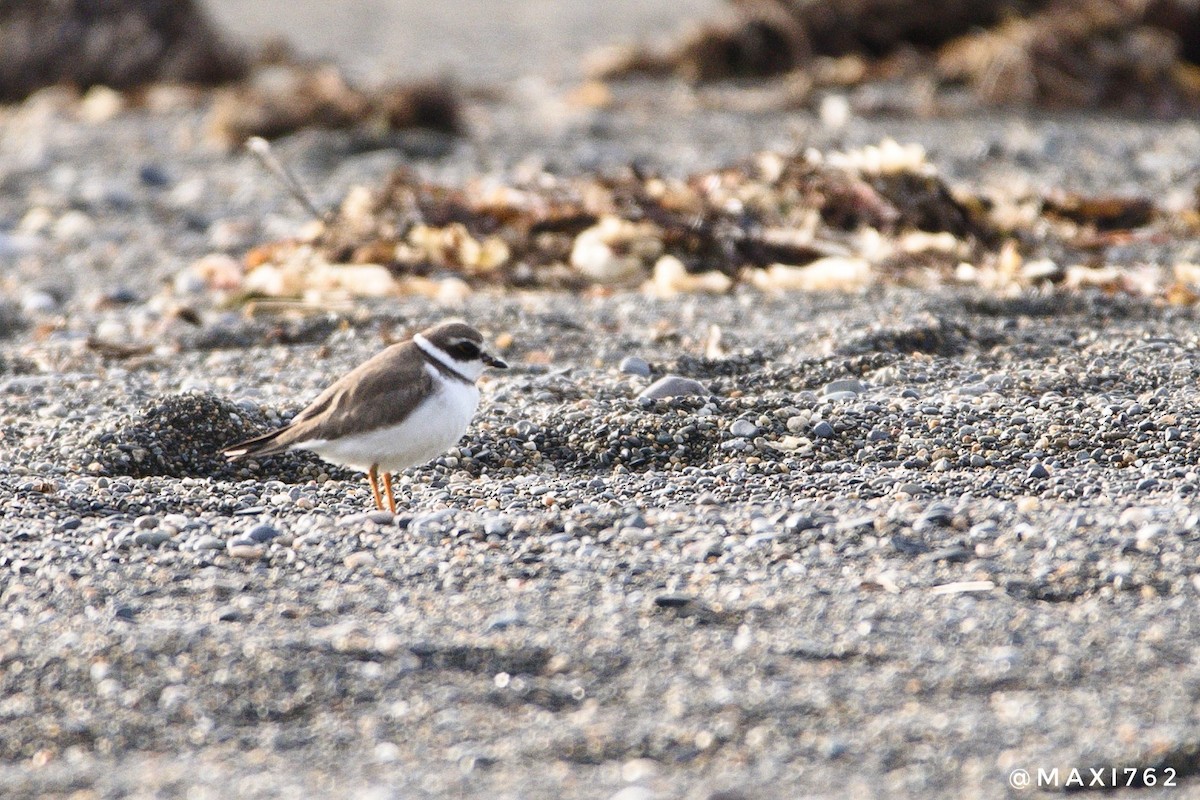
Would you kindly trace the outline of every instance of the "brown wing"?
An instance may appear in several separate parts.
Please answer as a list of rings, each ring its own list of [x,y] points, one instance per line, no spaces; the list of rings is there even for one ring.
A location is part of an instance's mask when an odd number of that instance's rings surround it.
[[[425,360],[416,345],[410,341],[391,346],[362,364],[329,387],[285,427],[228,448],[224,453],[232,458],[248,455],[264,455],[281,452],[296,444],[311,440],[336,438],[352,433],[362,433],[393,424],[400,419],[403,409],[410,406],[432,389],[432,378],[425,366]]]

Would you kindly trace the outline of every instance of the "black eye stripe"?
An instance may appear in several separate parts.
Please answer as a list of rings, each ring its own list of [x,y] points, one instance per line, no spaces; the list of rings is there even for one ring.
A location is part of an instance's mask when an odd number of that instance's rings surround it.
[[[449,346],[448,351],[452,356],[461,360],[470,360],[478,357],[481,351],[478,345],[470,341],[462,341]]]

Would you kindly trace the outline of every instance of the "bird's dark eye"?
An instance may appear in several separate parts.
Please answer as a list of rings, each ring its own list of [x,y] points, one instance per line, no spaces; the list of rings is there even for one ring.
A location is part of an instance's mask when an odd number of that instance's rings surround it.
[[[452,355],[457,359],[461,361],[469,361],[479,358],[481,351],[478,345],[469,341],[464,341],[456,344],[452,349]]]

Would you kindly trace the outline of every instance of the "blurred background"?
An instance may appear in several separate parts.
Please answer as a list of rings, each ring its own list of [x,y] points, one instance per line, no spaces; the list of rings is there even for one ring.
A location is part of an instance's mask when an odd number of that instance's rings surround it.
[[[368,75],[379,73],[392,77],[449,74],[470,83],[504,81],[535,74],[551,80],[580,77],[583,66],[582,52],[615,41],[632,41],[641,37],[661,38],[675,33],[684,22],[712,14],[724,4],[719,0],[673,0],[669,1],[615,0],[592,2],[577,0],[460,0],[453,2],[430,2],[419,0],[294,0],[205,0],[204,5],[220,26],[249,43],[279,37],[286,39],[303,55],[333,58],[350,69]]]

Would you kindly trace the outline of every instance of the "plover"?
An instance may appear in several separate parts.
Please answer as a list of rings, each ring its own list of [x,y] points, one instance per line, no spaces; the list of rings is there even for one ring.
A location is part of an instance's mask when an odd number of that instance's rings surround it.
[[[367,472],[377,510],[384,507],[379,484],[380,475],[389,510],[396,513],[391,474],[427,462],[455,444],[466,430],[481,398],[475,382],[486,367],[507,368],[508,364],[483,349],[483,337],[475,328],[458,321],[448,321],[427,329],[408,340],[388,347],[338,380],[284,427],[227,448],[224,453],[229,459],[269,455],[296,449],[310,450],[328,462]]]

